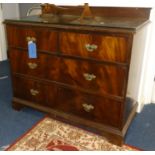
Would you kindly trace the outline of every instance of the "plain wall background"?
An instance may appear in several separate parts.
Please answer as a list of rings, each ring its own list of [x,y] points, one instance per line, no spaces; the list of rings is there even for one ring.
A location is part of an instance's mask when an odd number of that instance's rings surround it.
[[[29,8],[31,8],[33,6],[38,6],[41,4],[39,3],[19,3],[19,9],[20,17],[22,17],[26,16],[26,14]]]

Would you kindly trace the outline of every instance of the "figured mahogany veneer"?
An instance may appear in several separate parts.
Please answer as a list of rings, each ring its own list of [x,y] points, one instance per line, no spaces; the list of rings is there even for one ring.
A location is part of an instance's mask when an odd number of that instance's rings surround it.
[[[120,127],[120,118],[121,102],[116,101],[111,99],[109,99],[96,95],[91,95],[88,93],[82,93],[78,91],[73,91],[72,89],[62,88],[61,88],[59,92],[60,103],[59,101],[55,106],[55,108],[61,111],[68,113],[73,114],[77,116],[82,116],[82,117],[90,120],[96,122],[103,123],[107,125],[109,125],[109,124],[115,127]],[[67,103],[65,105],[63,101],[67,101]],[[90,105],[90,109],[89,111],[89,107]],[[87,109],[86,107],[88,107],[88,111]],[[108,110],[108,111],[106,110],[107,108]],[[116,115],[111,115],[114,114]]]
[[[13,86],[14,96],[21,98],[25,100],[31,101],[35,103],[36,101],[36,103],[41,105],[46,106],[52,107],[52,103],[55,103],[55,95],[57,92],[57,87],[53,84],[50,85],[36,80],[28,79],[16,76],[13,76]],[[48,95],[47,92],[50,92]]]
[[[120,126],[119,122],[120,118],[119,114],[120,112],[121,102],[113,101],[115,100],[110,100],[100,96],[92,95],[91,96],[87,93],[82,93],[78,91],[74,91],[71,89],[61,87],[58,92],[58,87],[54,84],[48,84],[45,82],[41,82],[31,79],[26,79],[22,77],[14,76],[13,79],[14,96],[39,104],[43,106],[47,106],[64,112],[82,116],[87,119],[92,120],[103,123],[112,125],[118,127]],[[94,108],[88,112],[84,109],[83,104],[85,104],[92,105]],[[69,101],[65,104],[64,105],[64,101],[68,101],[67,100]],[[110,115],[114,113],[118,115]],[[112,106],[114,108],[109,108]],[[108,111],[105,109],[109,109]]]
[[[110,26],[75,25],[64,23],[61,21],[57,21],[57,23],[41,23],[41,19],[38,17],[27,17],[27,19],[15,20],[5,20],[8,43],[8,53],[11,67],[13,91],[13,108],[19,110],[24,106],[28,106],[42,111],[47,113],[51,116],[69,123],[75,125],[91,130],[105,137],[109,141],[118,145],[122,145],[128,128],[136,112],[137,103],[132,99],[127,97],[128,76],[130,67],[130,61],[133,50],[134,35],[145,25],[148,15],[144,16],[144,12],[148,14],[148,9],[110,8],[110,10],[115,10],[115,11],[108,13],[108,8],[93,8],[93,10],[98,10],[96,15],[101,15],[103,11],[107,17],[105,21],[108,19],[115,19],[112,23],[104,23]],[[37,58],[29,58],[28,53],[28,40],[35,42],[37,47]],[[127,11],[134,15],[134,19],[127,17]],[[77,16],[77,11],[73,6],[73,10],[68,14],[75,13]],[[118,19],[114,15],[117,9]],[[124,12],[123,20],[119,17]],[[140,17],[142,14],[142,20]],[[126,21],[124,25],[123,21]],[[137,18],[135,17],[137,13]]]
[[[12,47],[27,48],[28,40],[27,42],[27,37],[34,37],[36,40],[38,50],[54,52],[57,51],[57,32],[54,31],[47,28],[46,29],[38,27],[36,28],[32,27],[10,26],[8,24],[7,28],[8,34],[8,44]]]
[[[111,34],[107,35],[101,34],[103,35],[97,34],[99,35],[93,34],[85,34],[77,33],[65,32],[61,32],[60,35],[60,42],[61,46],[60,47],[60,51],[64,54],[68,55],[72,55],[84,57],[89,58],[100,60],[110,61],[123,62],[125,62],[124,63],[128,61],[130,56],[130,49],[129,41],[130,37],[126,35],[122,36],[120,36],[117,34],[116,36]],[[88,51],[86,47],[86,45],[95,45],[96,47],[96,49]]]
[[[84,89],[88,89],[97,93],[101,95],[109,94],[113,95],[120,96],[124,95],[124,88],[126,83],[126,79],[122,79],[120,82],[120,77],[123,77],[127,75],[127,69],[124,67],[118,67],[114,65],[104,65],[101,63],[83,61],[79,60],[75,60],[64,58],[59,58],[45,54],[38,54],[38,58],[36,59],[29,59],[28,56],[27,52],[19,50],[12,50],[12,52],[10,52],[10,59],[12,70],[15,73],[25,74],[31,76],[36,76],[36,77],[54,81],[67,84],[73,86],[79,87]],[[90,79],[89,80],[89,76],[94,76],[94,78]],[[32,64],[36,65],[35,68],[31,67]],[[19,61],[22,59],[24,61]],[[46,72],[43,71],[46,70]]]
[[[127,71],[126,68],[122,67],[117,67],[113,65],[106,65],[90,62],[64,59],[61,61],[62,65],[62,74],[61,81],[65,83],[82,87],[99,93],[102,95],[103,94],[109,94],[119,96],[123,96],[124,94],[124,89],[126,81],[125,79],[122,79],[122,81],[120,81],[120,77],[123,77],[127,75]],[[90,75],[90,79],[89,77]]]

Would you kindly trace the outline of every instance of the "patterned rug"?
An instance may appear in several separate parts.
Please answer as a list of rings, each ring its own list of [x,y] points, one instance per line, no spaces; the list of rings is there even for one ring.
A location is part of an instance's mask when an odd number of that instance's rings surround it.
[[[63,151],[61,150],[68,151],[83,151],[81,150],[90,151],[139,151],[136,148],[125,145],[121,147],[112,144],[108,142],[102,137],[93,133],[91,133],[82,129],[64,123],[53,119],[51,118],[46,117],[42,120],[35,126],[11,145],[5,150],[12,151],[53,151]]]

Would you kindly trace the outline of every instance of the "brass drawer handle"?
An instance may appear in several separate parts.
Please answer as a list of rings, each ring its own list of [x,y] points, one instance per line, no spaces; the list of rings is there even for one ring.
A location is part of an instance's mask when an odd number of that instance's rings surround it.
[[[98,46],[94,44],[90,45],[91,44],[86,44],[85,47],[86,48],[88,52],[92,52],[98,48]]]
[[[85,73],[83,74],[84,78],[88,81],[91,81],[97,77],[93,74]]]
[[[38,65],[36,63],[32,63],[31,62],[27,63],[27,64],[30,69],[36,69]]]
[[[94,106],[90,104],[85,103],[81,105],[83,106],[83,107],[86,112],[89,112],[94,109]]]
[[[26,39],[27,42],[32,41],[32,42],[36,42],[36,38],[34,37],[27,36]]]
[[[39,91],[32,89],[30,89],[30,91],[31,95],[35,96],[39,94]]]

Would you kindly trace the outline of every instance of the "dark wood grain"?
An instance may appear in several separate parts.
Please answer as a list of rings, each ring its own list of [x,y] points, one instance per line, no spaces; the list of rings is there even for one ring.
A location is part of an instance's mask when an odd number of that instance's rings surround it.
[[[119,67],[112,65],[105,65],[91,62],[81,61],[77,61],[70,59],[64,59],[62,60],[61,61],[61,67],[62,69],[60,79],[61,82],[70,84],[71,85],[76,85],[76,87],[80,87],[91,90],[97,93],[104,94],[110,94],[118,96],[124,96],[124,89],[126,84],[126,80],[125,78],[127,74],[127,68],[123,67]],[[92,75],[96,77],[91,80],[88,80],[86,76],[87,74],[91,76]],[[121,81],[120,79],[121,77]]]
[[[11,61],[12,72],[17,73],[26,74],[32,76],[36,76],[40,78],[46,79],[59,82],[64,83],[78,87],[91,90],[92,91],[102,95],[110,94],[118,96],[124,96],[124,90],[126,83],[126,79],[122,77],[126,77],[127,73],[127,69],[124,67],[118,67],[114,65],[105,65],[97,63],[91,62],[86,62],[78,60],[57,58],[52,56],[49,56],[45,54],[38,54],[38,58],[34,59],[32,59],[28,58],[28,53],[25,51],[13,50],[11,51],[10,52],[10,63]],[[89,81],[85,75],[86,74],[95,76],[95,78]],[[37,66],[36,68],[32,69],[30,68],[29,63],[36,64]],[[120,82],[120,76],[122,80]]]
[[[7,32],[8,43],[9,47],[19,47],[28,48],[28,41],[25,39],[28,37],[32,37],[36,38],[36,45],[38,50],[48,51],[52,52],[56,52],[57,50],[57,32],[47,28],[47,29],[37,27],[27,26],[25,27],[21,26],[7,25],[6,27],[8,34]]]
[[[48,85],[44,83],[37,81],[20,77],[16,76],[13,76],[13,86],[14,96],[18,98],[24,98],[22,99],[30,101],[36,103],[37,103],[43,106],[47,106],[51,108],[56,102],[57,104],[57,95],[56,97],[57,91],[57,87],[54,85],[48,84]]]
[[[28,53],[28,51],[26,51],[13,49],[9,51],[9,55],[10,59],[11,67],[13,73],[17,73],[26,74],[32,76],[36,76],[41,78],[45,78],[47,76],[44,74],[44,70],[46,70],[48,66],[48,64],[46,64],[46,61],[48,56],[43,54],[41,56],[38,54],[37,58],[29,58]],[[30,68],[29,63],[34,64],[38,65],[35,67],[37,68]]]
[[[18,73],[23,74],[40,78],[47,79],[45,78],[52,80],[58,80],[58,79],[60,75],[59,65],[60,66],[59,58],[55,57],[45,54],[38,53],[37,56],[37,58],[29,58],[27,50],[23,50],[11,49],[9,52],[10,61],[11,65],[12,72],[14,73]],[[34,68],[31,68],[30,66],[30,62],[32,65],[34,64],[38,65]]]
[[[114,36],[103,35],[85,34],[75,33],[67,32],[63,32],[61,33],[60,34],[60,41],[61,47],[60,45],[60,50],[63,54],[72,55],[91,58],[96,59],[110,61],[124,62],[128,62],[128,60],[130,55],[129,54],[130,50],[127,48],[129,47],[128,45],[129,39],[124,37]],[[87,50],[86,45],[95,45],[96,47],[97,48],[91,51]]]
[[[118,102],[113,100],[109,100],[105,98],[98,96],[91,95],[91,97],[89,94],[83,93],[76,91],[71,90],[73,89],[60,89],[59,96],[59,101],[55,106],[54,108],[67,113],[73,114],[80,117],[88,119],[92,121],[98,122],[113,126],[119,128],[120,126],[119,121],[120,123],[120,117],[119,112],[120,114],[120,108],[121,102]],[[88,112],[85,108],[85,106],[88,106]],[[93,109],[92,110],[91,107],[89,111],[89,106],[93,107]]]

